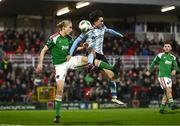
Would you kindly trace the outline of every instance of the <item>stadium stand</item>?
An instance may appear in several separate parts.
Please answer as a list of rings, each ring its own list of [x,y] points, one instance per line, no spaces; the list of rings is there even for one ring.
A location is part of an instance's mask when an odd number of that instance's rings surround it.
[[[121,76],[118,85],[118,98],[128,103],[128,106],[135,107],[147,107],[155,101],[159,101],[163,93],[157,81],[157,68],[149,78],[144,73],[144,69],[150,62],[155,54],[160,53],[163,40],[170,39],[173,43],[173,52],[178,58],[180,55],[180,49],[179,38],[180,28],[178,16],[179,11],[178,9],[173,12],[169,12],[168,15],[163,15],[158,11],[154,11],[159,9],[161,4],[156,2],[157,6],[151,5],[143,5],[145,6],[127,4],[129,1],[125,4],[111,5],[96,3],[88,10],[92,10],[95,8],[101,8],[105,13],[107,17],[105,20],[108,26],[115,28],[125,34],[125,38],[113,38],[107,35],[104,41],[104,52],[107,56],[110,63],[114,64],[118,56],[122,56],[122,61],[124,66],[121,72]],[[46,6],[41,6],[42,1],[23,3],[23,0],[21,0],[14,3],[15,8],[22,7],[21,13],[17,10],[13,12],[10,7],[9,9],[0,11],[2,21],[0,21],[0,100],[0,104],[11,104],[15,103],[30,104],[37,102],[37,99],[33,97],[37,92],[36,88],[41,86],[50,87],[55,86],[54,74],[52,73],[53,69],[50,63],[50,58],[48,55],[45,60],[45,66],[49,66],[51,68],[45,67],[42,74],[37,75],[34,71],[34,68],[37,64],[37,55],[50,34],[55,31],[54,25],[61,19],[52,14],[53,9],[56,8],[56,2],[51,5],[49,1]],[[94,101],[99,102],[110,102],[110,96],[108,84],[108,80],[100,72],[94,71],[90,73],[83,69],[77,70],[79,71],[70,70],[67,75],[64,93],[64,102],[77,102],[81,101],[86,102],[90,102]],[[80,12],[76,11],[66,16],[62,16],[62,18],[72,17],[75,28],[81,18],[87,18],[89,11],[85,10]],[[180,98],[180,73],[177,73],[177,76],[173,78],[173,94],[174,98]],[[76,28],[73,37],[77,36],[79,33]],[[60,6],[64,6],[68,2],[62,2]],[[119,9],[119,13],[113,11]],[[35,5],[39,7],[32,9]],[[74,7],[74,2],[70,4]],[[138,6],[140,10],[136,10]],[[9,18],[4,17],[5,14]],[[5,53],[8,57],[4,57]],[[129,8],[128,13],[126,8]]]

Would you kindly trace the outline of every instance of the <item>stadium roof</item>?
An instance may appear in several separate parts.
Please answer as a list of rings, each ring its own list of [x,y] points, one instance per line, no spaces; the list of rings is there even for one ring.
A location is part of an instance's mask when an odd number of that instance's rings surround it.
[[[91,2],[106,3],[112,3],[127,4],[135,4],[150,5],[173,5],[171,4],[175,5],[180,6],[180,0],[88,0]],[[74,2],[81,1],[88,1],[86,0],[42,0],[45,1],[70,1]]]
[[[161,14],[160,10],[163,5],[163,3],[167,5],[173,5],[175,4],[180,6],[180,1],[178,0],[167,0],[120,0],[122,1],[116,0],[90,0],[93,1],[98,1],[96,2],[92,2],[90,6],[80,9],[76,9],[75,6],[77,0],[2,0],[2,2],[0,2],[0,16],[7,16],[28,15],[36,15],[53,16],[53,15],[57,10],[62,8],[66,6],[70,6],[71,12],[61,17],[72,18],[77,18],[82,17],[80,18],[85,18],[87,17],[89,12],[96,9],[101,9],[106,17],[120,18],[123,17],[134,16],[142,14]],[[180,13],[180,9],[178,6],[175,10],[168,12],[164,13],[166,14],[173,15],[178,15],[178,17]],[[154,3],[152,4],[148,3],[150,2]]]

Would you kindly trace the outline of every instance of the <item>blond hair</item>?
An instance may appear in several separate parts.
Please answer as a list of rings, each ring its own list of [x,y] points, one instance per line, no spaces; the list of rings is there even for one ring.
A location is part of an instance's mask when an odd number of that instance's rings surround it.
[[[64,26],[65,27],[66,27],[73,22],[69,21],[71,20],[63,20],[57,24],[57,28],[58,26],[59,30],[62,30]]]

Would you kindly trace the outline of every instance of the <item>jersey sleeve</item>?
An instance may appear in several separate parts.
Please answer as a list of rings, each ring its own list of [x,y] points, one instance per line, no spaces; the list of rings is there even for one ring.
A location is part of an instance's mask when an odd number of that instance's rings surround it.
[[[174,60],[172,62],[172,70],[174,70],[178,71],[178,65],[175,57]]]
[[[107,32],[115,36],[119,36],[122,37],[124,36],[120,33],[112,29],[108,28],[105,26],[104,25],[105,32]]]
[[[75,50],[81,41],[86,39],[86,35],[83,33],[81,33],[75,40],[72,44],[71,49],[70,47],[69,54],[72,56],[74,54]]]
[[[157,55],[153,60],[149,67],[148,68],[149,71],[151,72],[154,68],[154,66],[158,64],[160,60],[160,57]]]
[[[85,40],[87,38],[88,34],[88,32],[84,33],[82,33],[78,36],[83,40]]]
[[[49,50],[51,48],[56,44],[54,43],[52,38],[49,38],[46,43],[46,44]]]

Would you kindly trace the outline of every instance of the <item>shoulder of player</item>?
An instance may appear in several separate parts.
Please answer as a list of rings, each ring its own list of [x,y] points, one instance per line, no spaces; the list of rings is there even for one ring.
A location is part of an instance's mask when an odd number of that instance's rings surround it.
[[[103,28],[107,28],[107,26],[105,25],[103,25]]]
[[[82,32],[79,36],[81,39],[85,39],[92,34],[93,34],[94,30],[95,29],[90,29],[90,30],[86,32]]]
[[[54,41],[52,42],[56,43],[56,41],[60,35],[58,32],[54,34],[49,37],[49,41]]]
[[[107,30],[109,28],[104,25],[99,29],[103,30]]]
[[[91,34],[92,33],[97,29],[95,28],[91,28],[90,30],[85,33],[87,34]]]
[[[176,57],[172,54],[170,54],[171,58],[172,56],[175,61],[176,59]]]
[[[78,38],[85,39],[87,35],[87,32],[85,33],[82,32],[78,37]]]
[[[163,52],[156,55],[161,59],[161,57],[166,53]]]
[[[53,39],[61,35],[59,35],[59,32],[58,32],[54,34],[49,37],[51,39]]]

